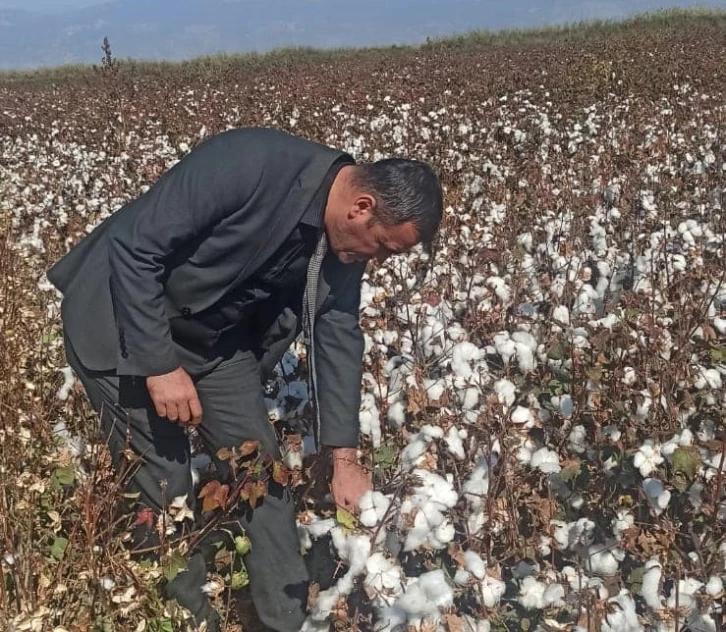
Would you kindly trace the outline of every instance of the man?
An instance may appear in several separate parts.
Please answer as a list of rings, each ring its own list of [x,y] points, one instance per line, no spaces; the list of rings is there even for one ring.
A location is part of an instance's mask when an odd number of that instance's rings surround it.
[[[130,451],[142,461],[130,484],[140,506],[161,513],[177,497],[193,498],[187,425],[194,424],[210,453],[256,439],[264,453],[278,460],[280,450],[263,401],[263,381],[302,328],[312,340],[308,355],[318,414],[317,443],[333,450],[332,494],[337,504],[352,510],[371,483],[356,459],[363,339],[358,320],[361,278],[367,261],[406,251],[419,242],[431,240],[442,218],[442,191],[437,177],[425,163],[398,159],[359,164],[343,152],[271,129],[238,129],[219,134],[198,146],[145,193],[109,217],[49,271],[47,276],[63,293],[62,312],[68,361],[79,376],[99,417],[117,469]],[[298,544],[293,503],[288,489],[282,488],[268,494],[253,511],[240,512],[239,520],[253,544],[246,560],[253,602],[263,623],[280,632],[298,631],[304,618],[309,577]],[[202,548],[190,556],[189,567],[166,587],[166,592],[214,630],[218,619],[199,587],[205,582],[205,557]],[[222,476],[230,476],[224,462],[216,461]]]

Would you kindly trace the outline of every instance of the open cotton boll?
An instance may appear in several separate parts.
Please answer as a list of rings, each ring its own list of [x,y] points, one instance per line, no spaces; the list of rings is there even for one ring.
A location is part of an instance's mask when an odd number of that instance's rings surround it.
[[[486,564],[476,552],[472,550],[467,550],[463,556],[466,570],[473,574],[478,579],[483,579],[486,574]]]
[[[613,575],[617,573],[619,568],[619,563],[624,559],[625,555],[623,551],[617,548],[613,540],[604,544],[593,544],[588,547],[585,560],[587,570],[597,575]]]
[[[691,611],[697,607],[696,595],[705,584],[693,578],[678,581],[678,584],[671,587],[670,593],[666,601],[666,605],[671,609],[675,608],[677,602],[679,608],[687,612]]]
[[[647,439],[640,447],[634,456],[633,462],[635,467],[638,468],[643,477],[649,476],[664,460],[660,452],[660,446],[654,443],[652,439]]]
[[[380,447],[381,439],[380,414],[376,402],[375,396],[370,393],[363,393],[361,397],[361,403],[359,415],[359,420],[360,432],[364,435],[370,437],[374,448]]]
[[[506,584],[502,581],[496,578],[487,575],[481,583],[482,599],[485,606],[490,609],[496,607],[499,603],[506,590]]]
[[[66,366],[59,369],[59,370],[63,377],[64,381],[57,393],[57,398],[62,401],[66,401],[75,383],[75,379],[70,366]]]
[[[537,469],[545,473],[557,473],[561,471],[561,468],[559,462],[559,457],[557,453],[545,447],[542,447],[533,453],[530,465],[535,469]]]
[[[405,592],[396,602],[396,606],[406,612],[409,622],[415,625],[425,619],[438,622],[441,614],[440,609],[450,607],[453,603],[453,591],[447,581],[443,570],[439,569],[422,574],[417,581],[410,583]]]
[[[406,403],[400,400],[398,400],[389,405],[387,413],[387,421],[393,426],[400,429],[405,424],[406,418]]]
[[[491,623],[487,620],[475,619],[469,615],[464,615],[464,627],[463,629],[467,632],[491,632]]]
[[[374,491],[367,491],[361,498],[359,502],[360,516],[360,523],[367,527],[373,527],[384,517],[390,504],[390,500],[385,495],[380,492]]]
[[[472,343],[465,341],[457,344],[453,347],[451,364],[452,370],[457,377],[468,379],[473,375],[474,370],[472,365],[478,362],[482,358],[483,354],[482,350]]]
[[[657,559],[653,558],[646,562],[640,593],[648,607],[655,612],[660,611],[663,607],[662,584],[662,567]]]
[[[575,425],[572,429],[569,435],[568,442],[568,447],[573,451],[579,454],[584,453],[587,449],[587,435],[585,427],[581,425]]]
[[[634,525],[634,517],[632,513],[626,510],[619,510],[616,517],[611,522],[611,526],[615,537],[618,541],[622,538],[622,533],[626,531]]]
[[[366,563],[366,572],[365,585],[379,593],[384,593],[390,596],[398,596],[402,591],[402,571],[400,567],[389,560],[381,553],[373,553]]]
[[[646,478],[643,482],[643,489],[651,504],[651,512],[658,516],[667,508],[671,497],[670,491],[666,490],[663,483],[659,480],[654,478]]]
[[[516,386],[510,381],[506,379],[499,379],[494,385],[494,389],[500,402],[504,407],[506,409],[513,405],[516,397]]]
[[[483,505],[483,498],[488,494],[489,488],[490,472],[489,459],[486,457],[481,457],[477,462],[468,478],[463,486],[464,495],[474,511],[481,509]]]
[[[446,434],[445,440],[449,451],[456,459],[461,460],[465,458],[464,448],[461,435],[456,426],[452,426]]]
[[[724,586],[722,578],[717,576],[711,576],[708,581],[706,585],[706,593],[715,598],[722,598],[724,591]]]
[[[523,406],[518,406],[514,408],[510,418],[512,422],[516,424],[521,425],[525,428],[531,428],[535,426],[535,419],[530,409]]]
[[[559,414],[566,418],[572,417],[574,406],[573,401],[570,395],[563,395],[561,396],[553,396],[551,399],[551,404]]]
[[[618,596],[608,600],[607,604],[612,606],[606,609],[607,613],[601,627],[601,632],[643,632],[643,627],[638,618],[635,602],[627,589],[623,589]]]
[[[504,364],[507,365],[510,363],[511,359],[516,353],[516,344],[511,338],[509,332],[500,332],[494,335],[493,342],[496,353],[500,355]]]

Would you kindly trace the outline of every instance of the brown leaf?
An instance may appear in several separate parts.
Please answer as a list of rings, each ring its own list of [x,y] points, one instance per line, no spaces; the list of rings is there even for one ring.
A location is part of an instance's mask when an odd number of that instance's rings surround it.
[[[448,632],[463,632],[464,628],[464,619],[456,614],[446,614],[443,618]]]
[[[290,471],[283,463],[279,462],[275,462],[273,465],[273,472],[272,477],[274,481],[284,486],[288,484],[290,476]]]
[[[221,447],[217,452],[217,456],[220,460],[225,461],[229,461],[235,457],[235,455],[233,451],[226,447]]]
[[[265,496],[267,491],[265,483],[261,481],[255,482],[246,482],[242,489],[240,496],[244,501],[248,502],[253,509],[257,506],[259,500]]]
[[[153,527],[155,514],[153,510],[149,508],[146,508],[138,512],[136,520],[136,526],[140,526],[144,525],[150,528]]]
[[[212,480],[203,487],[199,494],[199,498],[203,498],[203,511],[207,512],[219,508],[224,509],[226,506],[229,490],[228,485],[222,485],[218,480]]]

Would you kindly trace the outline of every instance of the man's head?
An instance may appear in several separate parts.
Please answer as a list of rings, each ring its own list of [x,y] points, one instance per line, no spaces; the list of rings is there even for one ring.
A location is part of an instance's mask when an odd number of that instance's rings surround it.
[[[442,190],[437,176],[427,164],[415,160],[389,159],[370,163],[347,166],[340,170],[331,188],[325,213],[325,227],[330,247],[343,263],[373,259],[383,260],[392,254],[405,252],[420,242],[428,243],[433,239],[441,221],[443,206]]]

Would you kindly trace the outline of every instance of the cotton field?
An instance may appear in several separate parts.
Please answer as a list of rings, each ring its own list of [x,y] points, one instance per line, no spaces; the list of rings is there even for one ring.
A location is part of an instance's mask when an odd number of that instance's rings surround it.
[[[142,568],[129,560],[114,529],[113,476],[62,352],[58,295],[43,276],[49,264],[124,202],[136,196],[208,134],[239,125],[273,125],[344,149],[361,161],[402,154],[433,162],[445,183],[447,205],[442,235],[431,253],[420,249],[368,270],[362,290],[361,320],[366,342],[361,412],[361,456],[373,471],[375,484],[355,517],[339,515],[308,487],[310,440],[287,448],[287,464],[302,470],[299,534],[304,551],[328,539],[340,564],[333,583],[313,593],[305,630],[427,631],[715,632],[722,629],[726,550],[726,211],[726,115],[723,28],[684,24],[672,29],[614,32],[601,38],[491,49],[438,49],[318,62],[303,61],[215,76],[130,77],[106,71],[90,84],[0,86],[0,207],[6,239],[0,248],[0,369],[2,373],[0,438],[1,620],[9,630],[160,630],[177,615],[154,601],[152,584],[165,568]],[[266,392],[271,424],[295,424],[308,408],[304,348],[291,347]],[[230,610],[228,630],[241,629],[224,577],[209,576],[220,608]],[[208,460],[200,453],[194,463],[202,474]]]

